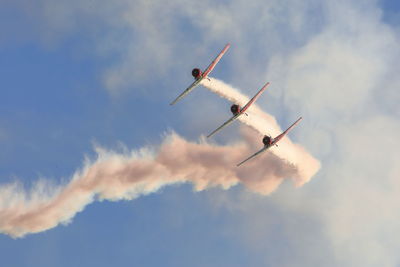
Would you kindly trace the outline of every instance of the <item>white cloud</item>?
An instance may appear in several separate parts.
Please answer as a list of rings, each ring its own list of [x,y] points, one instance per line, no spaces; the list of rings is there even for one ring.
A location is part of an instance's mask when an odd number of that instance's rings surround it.
[[[188,78],[181,73],[188,73],[196,62],[202,67],[208,65],[211,58],[210,51],[216,51],[227,42],[232,42],[234,51],[227,60],[232,62],[232,77],[239,81],[247,81],[251,87],[259,83],[253,80],[262,75],[269,56],[277,52],[293,48],[299,43],[304,42],[320,29],[322,16],[317,15],[309,19],[309,14],[318,14],[323,11],[318,1],[311,1],[312,5],[297,1],[253,1],[249,3],[243,0],[231,1],[220,5],[213,1],[189,2],[180,0],[170,1],[167,6],[163,1],[148,1],[142,0],[132,1],[124,0],[111,2],[107,1],[68,1],[70,2],[41,0],[40,4],[31,7],[27,1],[20,0],[13,4],[30,18],[26,31],[36,30],[39,40],[51,45],[71,35],[84,34],[93,46],[93,51],[103,57],[111,57],[112,64],[104,73],[104,84],[111,92],[116,93],[138,84],[142,85],[171,76],[177,79]],[[238,75],[246,71],[246,75]]]
[[[300,113],[305,117],[297,132],[298,139],[314,152],[323,157],[323,168],[317,180],[299,190],[284,189],[274,197],[260,200],[252,198],[235,201],[233,209],[241,209],[245,215],[240,221],[242,238],[260,250],[270,248],[265,237],[271,234],[274,225],[284,222],[283,228],[287,235],[285,241],[302,254],[282,260],[287,265],[328,264],[317,254],[321,246],[325,257],[332,260],[332,266],[395,266],[399,260],[397,255],[398,225],[399,182],[400,172],[398,166],[400,100],[398,72],[400,55],[398,30],[382,22],[382,12],[375,1],[266,1],[250,1],[238,0],[220,4],[210,1],[197,2],[171,1],[166,5],[161,1],[119,1],[112,4],[101,3],[90,9],[88,1],[75,1],[61,7],[44,0],[41,20],[53,26],[44,30],[48,39],[77,31],[81,26],[92,37],[97,55],[113,58],[113,64],[104,73],[105,84],[109,91],[118,93],[140,83],[147,84],[168,77],[158,90],[157,95],[172,98],[176,92],[162,90],[189,78],[185,75],[197,60],[200,66],[206,66],[212,55],[210,51],[216,51],[227,41],[232,41],[232,48],[223,59],[229,71],[229,82],[251,91],[268,79],[274,87],[268,93],[268,108],[280,114],[282,119],[290,121]],[[272,226],[268,223],[271,218],[260,212],[265,202],[278,211],[275,215],[279,217]],[[306,219],[296,227],[295,220],[308,217],[316,230],[307,228]],[[313,242],[309,247],[304,242]],[[199,112],[194,109],[187,112]]]
[[[277,201],[269,199],[265,202],[275,201],[275,208],[280,211],[277,215],[288,236],[287,243],[303,252],[301,260],[295,256],[287,258],[285,265],[299,265],[298,260],[307,265],[308,260],[318,260],[317,252],[329,250],[326,257],[331,263],[325,262],[325,266],[395,266],[399,260],[397,253],[399,247],[396,242],[400,229],[397,223],[399,219],[397,212],[399,200],[400,170],[397,162],[400,157],[398,136],[400,132],[399,111],[399,100],[397,72],[399,65],[398,33],[381,21],[380,11],[373,2],[361,5],[356,2],[326,5],[326,13],[329,23],[305,44],[285,55],[279,54],[273,57],[266,76],[276,78],[284,87],[273,96],[279,101],[277,107],[283,103],[291,114],[300,112],[305,118],[301,130],[300,139],[317,154],[323,156],[321,173],[300,193],[295,192],[285,193]],[[264,221],[268,224],[272,219],[261,212],[265,203],[252,199],[243,209],[246,215],[244,220],[243,235],[249,237],[247,241],[268,248],[258,227],[258,223]],[[288,220],[295,220],[308,216],[315,227],[322,227],[324,231],[317,230],[313,233],[302,223],[294,230]],[[305,229],[310,235],[317,234],[319,238],[305,236],[301,234]],[[309,240],[319,245],[307,247]],[[308,187],[322,192],[307,191]],[[270,235],[269,230],[264,230],[264,235]],[[319,259],[319,265],[323,263],[323,259]],[[320,249],[321,242],[325,247]]]

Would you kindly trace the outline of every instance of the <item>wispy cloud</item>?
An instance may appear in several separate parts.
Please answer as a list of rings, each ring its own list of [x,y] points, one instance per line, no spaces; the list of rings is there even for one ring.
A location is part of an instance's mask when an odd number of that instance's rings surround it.
[[[400,230],[397,223],[399,217],[394,211],[398,209],[399,196],[398,192],[400,172],[397,162],[400,156],[398,135],[400,131],[399,105],[393,104],[399,101],[397,70],[399,69],[399,33],[381,20],[381,11],[375,3],[342,2],[338,4],[332,1],[325,6],[323,15],[327,23],[321,30],[302,45],[286,54],[281,53],[273,56],[266,71],[266,79],[278,83],[281,89],[269,91],[277,103],[268,102],[275,108],[283,107],[288,110],[285,114],[300,113],[306,118],[297,137],[322,159],[323,168],[312,184],[298,192],[285,193],[274,203],[274,207],[280,210],[278,221],[288,222],[306,217],[320,230],[316,236],[308,237],[296,233],[306,231],[310,236],[316,232],[301,224],[298,228],[287,222],[284,240],[302,252],[300,256],[283,260],[287,265],[310,262],[332,266],[395,266],[398,262],[396,236],[390,235]],[[269,246],[264,237],[271,232],[267,228],[262,236],[257,220],[271,222],[269,216],[262,213],[264,202],[251,199],[243,209],[243,239],[269,250]],[[325,261],[315,255],[313,244],[324,244],[326,251]],[[310,248],[304,248],[300,244],[311,243]],[[279,255],[283,251],[273,250]],[[326,259],[333,263],[326,264]]]
[[[307,257],[309,265],[328,264],[326,259],[333,260],[331,266],[395,266],[398,261],[397,233],[400,229],[397,222],[399,171],[396,161],[399,157],[399,83],[398,73],[400,58],[398,29],[384,23],[378,1],[252,1],[238,0],[216,5],[215,1],[189,2],[175,0],[166,5],[161,1],[120,1],[112,9],[105,1],[91,9],[84,8],[90,1],[74,1],[60,10],[48,1],[41,2],[48,15],[42,17],[42,25],[55,25],[67,35],[69,30],[86,24],[75,25],[74,21],[102,21],[106,33],[102,34],[90,29],[96,55],[113,58],[112,66],[103,71],[103,81],[110,92],[121,92],[138,82],[143,83],[156,78],[173,77],[174,86],[183,78],[176,73],[186,73],[193,67],[187,58],[198,60],[200,66],[207,66],[210,47],[216,50],[227,41],[232,42],[231,52],[224,59],[229,67],[229,81],[242,88],[254,88],[267,79],[280,90],[270,90],[268,108],[279,114],[280,121],[300,112],[305,118],[296,135],[311,151],[323,159],[323,168],[318,178],[295,194],[284,194],[272,205],[285,211],[277,215],[284,221],[295,221],[306,216],[320,229],[317,233],[306,224],[282,226],[286,234],[282,238],[301,254],[283,259],[286,265],[301,265]],[[265,245],[266,233],[261,231],[270,218],[261,212],[265,199],[252,209],[246,206],[247,212],[241,219],[243,235],[260,248],[272,248]],[[325,259],[318,259],[313,246],[305,246],[306,241],[326,245]],[[160,97],[170,93],[166,99],[172,99],[176,92],[156,91]],[[265,102],[261,98],[258,103],[261,107]],[[276,247],[276,256],[283,252]],[[62,23],[48,23],[57,19]],[[258,222],[262,227],[251,227]]]
[[[113,94],[118,94],[139,84],[143,85],[160,78],[168,85],[168,77],[181,78],[177,74],[185,73],[193,67],[188,58],[198,59],[198,65],[206,67],[210,59],[209,51],[231,40],[236,53],[231,53],[232,77],[244,70],[248,70],[248,74],[241,76],[242,81],[251,83],[256,78],[263,74],[270,55],[291,50],[308,39],[320,29],[324,22],[321,16],[308,16],[312,14],[324,12],[322,5],[316,1],[306,4],[295,1],[254,1],[250,4],[244,0],[239,0],[218,4],[210,0],[206,0],[201,3],[178,0],[170,1],[167,5],[159,0],[149,2],[145,0],[128,1],[124,0],[114,2],[104,1],[93,2],[89,0],[78,1],[74,0],[68,2],[41,0],[34,5],[25,0],[9,1],[14,10],[18,10],[24,20],[24,31],[35,37],[46,45],[52,46],[67,38],[83,34],[90,47],[87,51],[103,59],[108,63],[103,72],[102,79],[106,88]]]

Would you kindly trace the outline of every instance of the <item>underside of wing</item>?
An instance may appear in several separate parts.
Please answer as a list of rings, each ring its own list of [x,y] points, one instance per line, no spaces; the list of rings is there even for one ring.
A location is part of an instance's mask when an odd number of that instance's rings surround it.
[[[228,45],[227,43],[221,52],[218,55],[212,62],[204,71],[203,73],[203,77],[206,77],[214,68],[219,61],[229,48],[230,46],[229,42]]]
[[[222,129],[226,126],[233,122],[233,121],[240,115],[242,114],[238,114],[236,115],[235,115],[232,117],[227,121],[211,133],[206,137],[208,138],[210,137]]]
[[[244,111],[245,111],[249,108],[251,104],[255,102],[261,94],[266,89],[270,83],[268,81],[259,91],[242,109]]]
[[[173,105],[181,99],[196,87],[199,85],[202,79],[203,78],[200,78],[196,80],[184,91],[172,102],[171,101],[170,105]]]
[[[268,147],[266,146],[264,147],[260,150],[244,160],[238,164],[236,165],[239,166],[251,159],[255,157],[261,153],[268,149]]]
[[[289,127],[283,132],[279,135],[274,138],[273,144],[275,144],[281,140],[279,139],[282,139],[293,127],[297,125],[302,118],[301,116],[298,120],[297,120]]]

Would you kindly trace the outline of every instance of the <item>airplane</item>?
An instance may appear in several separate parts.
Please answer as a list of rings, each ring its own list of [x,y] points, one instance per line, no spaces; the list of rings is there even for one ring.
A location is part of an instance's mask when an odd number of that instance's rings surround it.
[[[230,109],[233,114],[233,117],[232,117],[215,130],[206,137],[208,138],[210,137],[220,130],[231,123],[239,117],[240,115],[245,114],[247,115],[246,111],[250,106],[251,104],[257,100],[257,99],[266,88],[268,87],[269,83],[268,81],[260,90],[246,105],[241,108],[239,105],[235,104],[232,105]]]
[[[208,74],[213,70],[216,65],[229,48],[231,46],[230,45],[229,42],[212,62],[203,72],[198,68],[194,68],[192,71],[192,76],[194,77],[195,81],[184,91],[172,102],[171,101],[170,105],[173,105],[181,99],[190,92],[196,87],[197,87],[204,78],[207,78]]]
[[[263,137],[262,141],[264,145],[264,147],[260,150],[249,157],[238,164],[236,165],[238,166],[242,165],[242,164],[260,154],[265,151],[269,148],[275,145],[275,146],[279,146],[277,144],[294,126],[303,118],[301,117],[296,121],[288,128],[283,132],[274,138],[271,137],[266,135]]]

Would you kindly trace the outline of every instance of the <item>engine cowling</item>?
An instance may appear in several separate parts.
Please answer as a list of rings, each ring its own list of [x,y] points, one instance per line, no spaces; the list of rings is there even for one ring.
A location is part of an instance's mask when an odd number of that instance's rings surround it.
[[[197,79],[201,76],[202,72],[199,68],[194,68],[192,71],[192,76],[196,79]]]
[[[265,135],[263,139],[262,140],[263,144],[266,146],[270,146],[272,141],[271,138],[271,137]]]
[[[233,104],[230,109],[233,114],[235,115],[239,113],[240,111],[240,106],[236,104]]]

